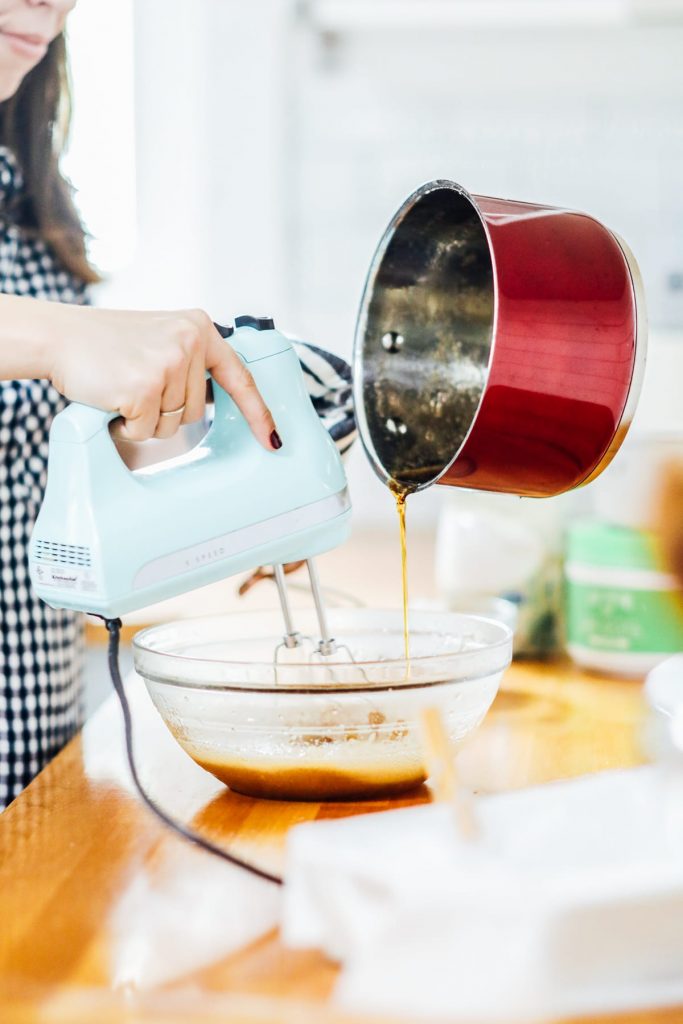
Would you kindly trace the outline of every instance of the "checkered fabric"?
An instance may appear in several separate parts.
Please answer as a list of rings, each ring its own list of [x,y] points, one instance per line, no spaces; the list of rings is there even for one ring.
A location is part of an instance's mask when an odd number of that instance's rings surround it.
[[[65,406],[64,398],[45,380],[0,381],[0,809],[12,799],[77,730],[82,717],[82,618],[72,612],[49,609],[32,591],[28,571],[28,542],[45,486],[49,429],[54,415]],[[24,184],[13,154],[0,146],[0,292],[78,304],[86,301],[86,290],[82,282],[63,269],[45,242],[29,237],[8,211],[16,207]]]
[[[65,399],[46,381],[0,381],[0,811],[66,743],[82,723],[82,681],[83,618],[73,612],[48,608],[32,591],[28,571],[28,541],[41,503],[46,477],[49,429],[53,418],[66,404]],[[23,185],[20,171],[11,152],[0,145],[0,292],[72,303],[87,302],[86,287],[61,267],[48,247],[39,239],[29,238],[8,213],[20,196]],[[343,454],[355,438],[350,367],[342,360],[310,344],[294,342],[312,403]]]

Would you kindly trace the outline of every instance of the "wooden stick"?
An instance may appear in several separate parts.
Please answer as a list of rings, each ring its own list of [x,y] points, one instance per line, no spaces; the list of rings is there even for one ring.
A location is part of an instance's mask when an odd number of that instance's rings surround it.
[[[452,805],[457,828],[463,838],[469,841],[476,839],[480,833],[472,796],[464,790],[460,783],[455,762],[455,752],[445,727],[441,711],[435,707],[427,707],[422,710],[421,719],[423,738],[430,783],[432,784],[438,802],[448,803]]]

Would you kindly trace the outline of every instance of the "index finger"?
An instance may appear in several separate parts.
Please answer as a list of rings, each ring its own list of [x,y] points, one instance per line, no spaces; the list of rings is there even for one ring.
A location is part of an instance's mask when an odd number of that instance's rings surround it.
[[[251,373],[229,343],[216,332],[215,339],[207,349],[206,366],[214,379],[232,398],[244,416],[253,434],[263,447],[270,451],[279,449],[282,445],[271,412],[262,397]]]

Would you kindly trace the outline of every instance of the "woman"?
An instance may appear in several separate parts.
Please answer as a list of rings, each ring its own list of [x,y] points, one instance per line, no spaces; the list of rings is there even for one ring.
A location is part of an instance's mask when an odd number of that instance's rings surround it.
[[[57,163],[66,125],[66,59],[63,26],[75,0],[0,0],[0,572],[0,811],[75,732],[81,721],[81,623],[78,615],[48,608],[31,592],[27,564],[27,543],[41,502],[45,480],[48,436],[52,418],[70,399],[121,413],[119,433],[128,440],[169,437],[183,424],[198,420],[204,413],[206,369],[233,397],[260,443],[270,451],[282,447],[273,419],[245,366],[202,311],[136,312],[99,310],[86,307],[88,286],[99,278],[87,258],[82,227]]]

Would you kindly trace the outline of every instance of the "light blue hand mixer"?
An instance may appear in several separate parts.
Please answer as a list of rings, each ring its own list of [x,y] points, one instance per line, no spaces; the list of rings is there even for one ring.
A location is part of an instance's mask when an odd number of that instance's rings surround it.
[[[295,648],[305,641],[294,627],[286,591],[283,563],[306,560],[321,634],[313,654],[322,657],[334,654],[338,646],[329,634],[313,557],[346,541],[350,532],[350,504],[344,471],[334,442],[319,419],[308,394],[299,361],[290,341],[275,329],[269,317],[236,317],[235,328],[218,328],[248,366],[261,393],[272,412],[284,445],[280,451],[267,452],[255,439],[232,399],[214,382],[214,419],[204,438],[187,453],[133,472],[123,463],[108,429],[116,415],[74,403],[55,418],[50,435],[47,488],[29,546],[29,568],[34,589],[51,606],[88,612],[104,618],[109,634],[109,660],[112,682],[122,707],[128,764],[141,800],[168,826],[202,848],[278,885],[282,878],[226,850],[175,820],[145,791],[136,766],[131,712],[119,668],[120,615],[266,563],[273,565],[286,627],[280,647]]]
[[[290,341],[266,317],[237,317],[235,328],[219,328],[250,369],[260,391],[271,410],[284,444],[281,450],[268,452],[257,442],[230,396],[214,382],[215,417],[204,439],[187,454],[133,472],[123,463],[108,429],[116,414],[73,403],[55,418],[50,435],[47,488],[29,548],[30,575],[37,594],[51,606],[76,609],[110,619],[260,565],[273,565],[285,622],[284,645],[294,647],[302,641],[293,626],[281,564],[306,560],[320,627],[319,652],[324,655],[334,652],[334,640],[329,636],[313,557],[346,541],[350,531],[350,504],[344,471],[335,444],[320,421],[308,395],[299,361]]]

